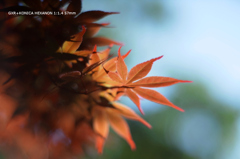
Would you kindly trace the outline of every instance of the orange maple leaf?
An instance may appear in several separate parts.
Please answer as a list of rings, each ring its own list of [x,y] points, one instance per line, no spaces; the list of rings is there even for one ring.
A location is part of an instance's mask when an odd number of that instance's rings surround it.
[[[104,82],[108,81],[107,84],[110,84],[109,77],[107,75],[106,70],[111,71],[116,71],[116,65],[117,57],[115,57],[107,61],[103,65],[99,65],[94,71],[95,71],[93,75],[92,74],[93,79],[99,82]],[[110,44],[108,48],[100,52],[97,52],[97,46],[95,46],[93,52],[90,56],[89,65],[93,64],[99,61],[107,59],[109,56],[110,51],[113,45],[114,44]],[[129,54],[131,50],[124,55],[121,56],[124,58],[126,58]],[[116,84],[116,82],[113,83]]]
[[[126,140],[130,146],[132,150],[136,149],[136,146],[132,138],[127,122],[121,117],[129,118],[127,119],[135,120],[140,122],[149,128],[151,128],[151,125],[139,116],[131,109],[124,105],[116,102],[112,102],[113,107],[114,105],[114,109],[112,108],[102,107],[96,105],[93,109],[93,127],[94,131],[98,134],[96,138],[96,149],[97,147],[99,153],[102,153],[104,143],[108,135],[109,131],[109,124],[115,132],[120,136]]]
[[[120,95],[118,97],[124,94],[130,98],[137,106],[142,114],[143,114],[143,112],[140,106],[140,100],[139,96],[154,102],[172,107],[180,111],[184,111],[183,109],[177,106],[172,103],[166,98],[158,92],[154,90],[143,88],[140,87],[150,87],[148,88],[156,87],[160,87],[169,86],[178,83],[190,82],[192,81],[180,80],[168,77],[155,76],[149,77],[145,77],[150,71],[154,62],[162,58],[163,56],[158,57],[139,64],[133,67],[128,74],[128,69],[120,52],[121,46],[118,51],[118,61],[117,59],[116,65],[117,71],[115,72],[111,72],[113,71],[108,72],[108,76],[114,81],[118,83],[122,86],[122,89],[120,89],[123,93]]]

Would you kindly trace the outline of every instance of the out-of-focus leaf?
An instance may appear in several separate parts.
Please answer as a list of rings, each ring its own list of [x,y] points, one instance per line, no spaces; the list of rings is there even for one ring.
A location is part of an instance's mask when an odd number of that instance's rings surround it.
[[[131,135],[127,122],[122,118],[118,115],[110,113],[108,113],[108,118],[111,126],[116,133],[127,141],[133,151],[134,150],[136,149],[136,146],[131,136]]]
[[[126,106],[120,103],[114,102],[113,101],[113,106],[117,109],[113,109],[111,110],[117,113],[119,113],[123,116],[129,119],[135,120],[140,122],[149,128],[151,128],[151,125],[143,119],[133,111],[133,110]]]
[[[97,149],[99,154],[102,154],[105,140],[103,137],[99,136],[97,136],[96,139],[96,149]]]
[[[113,44],[111,44],[108,46],[109,47],[104,50],[100,52],[99,52],[98,56],[99,54],[100,59],[105,59],[111,57],[110,55],[109,57],[109,54],[111,50],[111,49],[113,46]]]
[[[108,136],[109,124],[108,125],[106,114],[104,112],[100,111],[99,112],[98,110],[94,112],[98,114],[94,114],[94,122],[93,122],[94,124],[93,125],[94,131],[98,133],[100,135],[102,136],[100,137],[106,138]]]
[[[89,27],[85,35],[83,36],[86,37],[91,37],[97,34],[101,28],[102,27]]]
[[[76,23],[79,25],[83,25],[87,27],[87,28],[94,27],[104,27],[109,25],[111,23],[90,23],[86,22],[82,22],[80,23]]]
[[[98,26],[89,26],[91,27],[88,26],[86,33],[85,32],[84,37],[88,38],[93,36],[97,34],[101,28],[102,25]]]
[[[93,51],[85,50],[80,50],[82,51],[77,51],[73,54],[80,56],[85,56],[85,57],[93,53],[91,52]]]
[[[90,64],[95,63],[99,61],[100,61],[100,57],[98,55],[97,50],[97,46],[95,45],[91,56],[90,57],[90,63],[89,61]]]
[[[82,31],[75,35],[73,39],[70,39],[74,42],[70,42],[68,41],[64,42],[62,49],[63,52],[73,53],[78,49],[82,42],[83,36],[86,30],[86,29],[83,25],[82,27]]]
[[[89,66],[84,68],[82,72],[82,74],[85,74],[93,70],[104,62],[106,60],[102,60],[100,61],[99,61],[95,63],[93,63],[93,64]]]
[[[87,11],[80,14],[76,19],[77,22],[93,22],[98,20],[108,15],[114,14],[118,14],[118,12],[107,12],[101,11],[95,10],[97,11]]]
[[[105,98],[100,96],[99,100],[100,98],[100,102],[98,102],[94,101],[98,104],[97,105],[101,106],[106,107],[114,108],[112,104]]]
[[[81,74],[81,72],[79,71],[72,71],[70,72],[64,73],[59,75],[59,78],[63,78],[62,79],[70,77],[75,77],[75,78],[80,76]]]
[[[72,12],[76,12],[76,15],[80,13],[82,8],[82,4],[81,0],[71,0],[69,5],[66,10],[67,11]],[[70,16],[72,16],[71,14]],[[74,14],[73,16],[75,16]]]
[[[89,64],[91,65],[95,63],[98,63],[100,61],[100,57],[98,55],[97,51],[97,47],[95,46],[93,50],[93,52],[90,56],[91,61],[90,59]],[[93,71],[96,72],[94,71],[98,72],[99,67],[95,67],[92,71]]]
[[[94,117],[93,126],[93,130],[97,133],[96,142],[96,147],[99,153],[102,153],[105,140],[108,135],[109,131],[109,125],[106,114],[103,111],[99,110],[95,110],[93,115]]]

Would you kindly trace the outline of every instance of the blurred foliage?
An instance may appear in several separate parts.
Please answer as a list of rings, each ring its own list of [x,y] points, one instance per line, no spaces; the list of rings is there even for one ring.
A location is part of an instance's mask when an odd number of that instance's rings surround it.
[[[182,113],[169,108],[150,114],[146,114],[145,119],[153,126],[152,130],[150,130],[138,123],[130,121],[129,122],[134,141],[136,142],[137,148],[135,152],[131,150],[125,141],[112,133],[108,140],[106,147],[102,156],[98,156],[91,153],[86,155],[85,159],[90,159],[94,158],[101,159],[133,159],[137,158],[142,159],[200,159],[205,158],[218,159],[223,154],[225,149],[233,144],[236,128],[235,124],[239,113],[230,106],[220,103],[211,97],[206,88],[202,84],[193,84],[187,85],[180,84],[172,97],[171,101],[176,104],[184,108],[186,112]],[[203,120],[194,120],[192,116],[213,117],[208,120],[209,121],[213,120],[214,136],[218,136],[217,141],[211,139],[212,135],[212,131]],[[189,121],[194,121],[195,126],[190,124],[190,131],[184,131],[186,128],[183,123],[189,124]],[[203,152],[204,148],[209,146],[207,144],[212,145],[211,149]],[[187,138],[182,138],[181,135],[184,132]],[[217,143],[207,143],[214,141]],[[189,145],[192,146],[189,151]],[[195,132],[197,134],[191,134]],[[201,142],[203,142],[203,147],[201,143]]]

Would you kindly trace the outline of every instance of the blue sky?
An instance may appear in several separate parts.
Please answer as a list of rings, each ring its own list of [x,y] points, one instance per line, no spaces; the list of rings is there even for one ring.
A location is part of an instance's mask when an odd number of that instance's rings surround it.
[[[239,96],[240,83],[239,85],[240,77],[240,62],[239,64],[240,56],[240,34],[239,30],[240,26],[240,5],[239,1],[229,0],[198,0],[194,1],[186,0],[182,0],[177,3],[168,1],[168,3],[178,9],[173,10],[175,16],[175,26],[168,32],[171,32],[170,39],[181,39],[177,47],[173,47],[171,52],[175,53],[176,51],[180,54],[183,55],[179,66],[187,67],[189,66],[197,72],[195,73],[203,77],[204,77],[206,84],[208,84],[210,89],[217,98],[222,98],[223,102],[229,102],[237,107],[240,103]],[[190,65],[183,65],[187,62]]]

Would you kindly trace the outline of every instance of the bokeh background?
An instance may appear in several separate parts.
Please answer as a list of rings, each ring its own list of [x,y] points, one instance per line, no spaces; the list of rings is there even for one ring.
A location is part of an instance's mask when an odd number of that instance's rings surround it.
[[[125,44],[121,51],[126,52],[130,49],[133,50],[126,60],[127,64],[130,68],[139,63],[158,56],[165,55],[162,59],[154,63],[154,65],[150,75],[168,76],[180,79],[195,81],[192,83],[175,85],[170,87],[157,89],[175,104],[185,109],[184,113],[175,110],[171,108],[143,100],[142,107],[145,112],[144,118],[154,127],[150,130],[137,122],[129,122],[133,138],[137,146],[137,151],[131,151],[127,143],[113,132],[109,135],[103,155],[99,156],[94,149],[90,149],[86,148],[86,154],[85,159],[136,159],[226,159],[236,159],[240,158],[240,104],[239,96],[240,84],[240,66],[239,62],[240,58],[240,30],[240,1],[236,0],[152,0],[83,0],[83,11],[92,10],[117,11],[121,13],[103,18],[102,22],[111,22],[110,28],[103,29],[98,35],[104,35]],[[122,102],[130,106],[137,111],[136,107],[130,100],[123,98]],[[118,47],[114,47],[113,53],[117,51]]]

